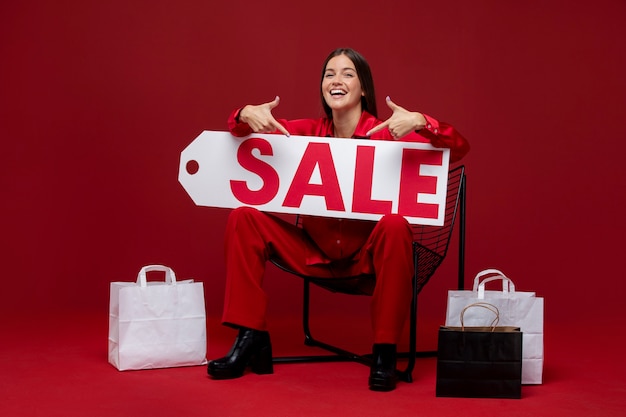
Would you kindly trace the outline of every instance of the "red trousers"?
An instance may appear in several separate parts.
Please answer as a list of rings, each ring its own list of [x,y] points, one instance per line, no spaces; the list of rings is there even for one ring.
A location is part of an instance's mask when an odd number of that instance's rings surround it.
[[[361,273],[375,273],[376,281],[371,303],[371,317],[375,343],[398,343],[410,305],[412,290],[413,262],[412,251],[412,232],[406,220],[400,215],[387,215],[377,222],[365,244],[357,254],[341,261],[324,264],[307,264],[307,254],[319,253],[318,257],[325,257],[304,230],[291,223],[249,207],[242,207],[232,211],[227,222],[225,238],[225,252],[227,273],[225,301],[222,321],[226,324],[241,326],[259,330],[267,330],[266,316],[267,298],[262,286],[266,262],[273,257],[278,257],[284,265],[299,273],[330,279],[357,275]]]

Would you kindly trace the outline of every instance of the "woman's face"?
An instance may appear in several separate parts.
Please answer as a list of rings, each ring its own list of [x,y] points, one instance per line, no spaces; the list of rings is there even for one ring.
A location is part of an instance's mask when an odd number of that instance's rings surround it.
[[[322,91],[324,99],[328,105],[333,111],[351,110],[357,107],[361,110],[361,98],[364,94],[353,62],[345,55],[339,55],[330,59],[326,66],[322,82]]]

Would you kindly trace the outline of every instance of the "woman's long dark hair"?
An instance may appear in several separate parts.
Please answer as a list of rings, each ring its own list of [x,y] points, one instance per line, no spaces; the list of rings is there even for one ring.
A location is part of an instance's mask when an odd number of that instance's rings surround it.
[[[321,90],[321,85],[324,79],[327,63],[334,57],[341,55],[346,55],[354,64],[364,94],[361,98],[362,109],[377,117],[377,111],[374,84],[369,64],[361,54],[350,48],[338,48],[329,54],[323,65],[320,86],[320,93],[322,105],[325,113],[328,118],[332,118],[332,110],[325,101],[323,92]]]

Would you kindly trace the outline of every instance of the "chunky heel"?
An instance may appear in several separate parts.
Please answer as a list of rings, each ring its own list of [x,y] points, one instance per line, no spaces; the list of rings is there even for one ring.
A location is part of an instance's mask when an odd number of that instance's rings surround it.
[[[252,357],[250,363],[251,371],[257,374],[273,374],[273,370],[272,353],[271,345],[267,345],[260,350],[256,355]]]
[[[391,391],[395,389],[398,378],[396,367],[397,358],[396,345],[394,344],[374,344],[373,349],[373,362],[370,370],[369,385],[369,389],[375,391]]]

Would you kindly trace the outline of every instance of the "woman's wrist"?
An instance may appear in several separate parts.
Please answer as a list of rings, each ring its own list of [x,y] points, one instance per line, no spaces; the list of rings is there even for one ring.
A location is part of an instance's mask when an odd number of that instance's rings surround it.
[[[245,107],[241,108],[235,118],[235,120],[239,123],[246,123],[246,119],[243,113],[247,106],[243,106]]]
[[[413,112],[415,116],[415,126],[414,131],[418,131],[425,127],[426,123],[426,119],[421,113],[417,112]]]

